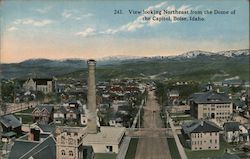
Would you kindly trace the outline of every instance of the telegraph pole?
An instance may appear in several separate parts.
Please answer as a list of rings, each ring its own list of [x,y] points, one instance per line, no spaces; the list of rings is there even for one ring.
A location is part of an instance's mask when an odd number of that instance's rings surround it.
[[[139,110],[139,132],[140,130],[140,108]]]

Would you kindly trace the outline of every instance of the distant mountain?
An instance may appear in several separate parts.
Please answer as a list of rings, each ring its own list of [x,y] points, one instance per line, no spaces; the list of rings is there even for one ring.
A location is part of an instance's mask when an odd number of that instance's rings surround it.
[[[30,59],[19,63],[20,65],[25,66],[38,66],[55,67],[76,67],[76,68],[80,66],[86,67],[86,60],[78,59],[73,59],[57,60],[41,59]]]
[[[219,56],[219,55],[227,57],[244,56],[250,55],[249,54],[249,49],[244,49],[240,50],[231,50],[227,51],[213,52],[202,51],[200,50],[190,51],[186,53],[179,55],[171,57],[173,58],[194,58],[198,56]]]
[[[217,52],[216,53],[203,51],[200,50],[192,51],[176,56],[161,56],[149,57],[127,56],[115,56],[102,58],[97,60],[97,67],[100,71],[99,74],[102,78],[109,77],[124,77],[129,76],[134,77],[142,75],[149,76],[160,75],[156,77],[170,77],[185,75],[189,72],[190,78],[201,74],[208,73],[212,76],[221,72],[227,72],[223,74],[236,75],[239,73],[246,78],[249,71],[249,48],[244,50],[233,50]],[[60,60],[38,59],[30,59],[19,63],[5,64],[1,64],[1,74],[0,78],[26,78],[31,76],[42,77],[61,76],[77,72],[76,76],[80,73],[86,73],[87,64],[85,59],[68,59]]]
[[[216,52],[219,54],[227,57],[242,56],[249,56],[250,55],[249,50],[250,49],[243,49],[241,50],[232,50],[226,51]]]

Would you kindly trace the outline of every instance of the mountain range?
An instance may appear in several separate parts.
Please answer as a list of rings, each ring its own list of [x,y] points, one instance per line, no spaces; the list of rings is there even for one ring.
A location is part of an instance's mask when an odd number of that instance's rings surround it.
[[[225,72],[228,74],[233,71],[232,76],[237,72],[241,74],[243,79],[246,78],[249,72],[249,49],[243,49],[241,50],[233,50],[217,52],[210,52],[198,50],[186,52],[186,53],[174,56],[158,56],[150,57],[128,56],[115,56],[102,58],[97,60],[97,69],[105,70],[106,74],[111,74],[108,72],[117,72],[110,76],[106,76],[111,78],[116,76],[120,77],[133,76],[151,76],[157,74],[162,74],[164,71],[164,76],[172,77],[183,74],[187,73],[192,74],[192,72],[199,70],[205,72],[212,69],[214,73],[217,74],[221,72]],[[76,72],[82,72],[86,71],[87,64],[85,59],[68,59],[60,60],[38,59],[30,59],[19,63],[1,64],[1,69],[0,67],[1,74],[0,78],[26,78],[32,76],[40,77],[57,76],[62,76],[66,74],[70,74]]]

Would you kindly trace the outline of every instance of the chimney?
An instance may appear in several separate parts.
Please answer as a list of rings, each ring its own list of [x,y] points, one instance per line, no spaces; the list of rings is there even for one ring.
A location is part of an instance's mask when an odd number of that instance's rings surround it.
[[[91,59],[87,61],[88,67],[88,91],[87,100],[87,104],[89,111],[88,119],[87,130],[88,133],[93,134],[97,133],[97,122],[96,105],[96,90],[95,75],[96,61],[92,59]]]
[[[203,128],[204,122],[204,121],[202,119],[200,124]]]
[[[40,141],[40,130],[35,128],[31,128],[30,131],[30,133],[28,139],[31,141]]]

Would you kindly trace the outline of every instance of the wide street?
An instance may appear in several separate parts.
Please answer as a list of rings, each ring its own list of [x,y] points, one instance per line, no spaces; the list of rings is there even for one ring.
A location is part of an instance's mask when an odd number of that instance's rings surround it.
[[[143,119],[144,119],[142,131],[139,131],[140,135],[138,133],[139,139],[136,152],[135,159],[171,159],[171,157],[168,146],[167,141],[166,130],[160,117],[160,107],[157,102],[155,98],[154,91],[150,91],[146,105],[144,108],[144,114]]]

